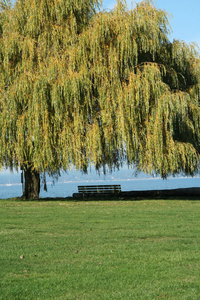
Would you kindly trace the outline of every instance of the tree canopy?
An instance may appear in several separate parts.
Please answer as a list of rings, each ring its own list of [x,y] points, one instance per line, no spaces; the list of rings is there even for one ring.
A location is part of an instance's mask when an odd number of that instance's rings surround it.
[[[12,6],[3,7],[0,15],[0,164],[6,167],[28,169],[38,173],[52,173],[69,169],[72,164],[78,169],[87,170],[89,164],[93,163],[98,168],[107,166],[111,169],[127,163],[141,171],[152,174],[160,174],[164,178],[170,174],[183,173],[193,175],[199,170],[200,122],[200,110],[199,106],[200,94],[200,59],[197,47],[179,40],[170,41],[170,28],[168,14],[163,10],[157,9],[151,1],[143,1],[130,11],[124,1],[118,1],[116,7],[110,11],[100,11],[101,3],[97,0],[19,0]]]

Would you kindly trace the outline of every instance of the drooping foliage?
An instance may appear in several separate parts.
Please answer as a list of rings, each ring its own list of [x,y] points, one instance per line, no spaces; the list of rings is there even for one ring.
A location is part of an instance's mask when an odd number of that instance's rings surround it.
[[[125,2],[119,1],[112,11],[99,11],[100,5],[99,0],[18,0],[12,8],[1,11],[0,69],[0,163],[7,167],[25,166],[41,172],[55,172],[61,169],[67,169],[73,164],[78,169],[86,170],[91,161],[97,168],[107,165],[111,168],[125,162],[149,173],[158,173],[165,177],[180,172],[193,175],[199,169],[199,112],[200,88],[199,55],[194,45],[188,45],[181,41],[169,41],[170,29],[167,12],[158,9],[149,1],[140,2],[133,10],[128,10]]]

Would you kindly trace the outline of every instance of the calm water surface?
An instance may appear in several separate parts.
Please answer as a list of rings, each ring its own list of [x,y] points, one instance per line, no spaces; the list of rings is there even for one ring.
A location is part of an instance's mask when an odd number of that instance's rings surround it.
[[[53,186],[51,178],[47,178],[47,184],[48,190],[47,192],[41,189],[40,198],[51,197],[67,197],[78,191],[78,185],[113,184],[121,184],[122,191],[142,190],[169,189],[192,187],[200,187],[200,178],[198,177],[190,178],[192,177],[171,177],[166,180],[159,178],[153,178],[148,176],[144,174],[139,174],[136,178],[132,170],[124,168],[122,170],[109,174],[105,177],[101,173],[100,177],[93,169],[88,175],[83,175],[79,172],[74,171],[67,174],[66,173],[62,174],[57,181]],[[3,199],[22,196],[21,174],[14,172],[13,174],[8,171],[0,172],[0,199]]]

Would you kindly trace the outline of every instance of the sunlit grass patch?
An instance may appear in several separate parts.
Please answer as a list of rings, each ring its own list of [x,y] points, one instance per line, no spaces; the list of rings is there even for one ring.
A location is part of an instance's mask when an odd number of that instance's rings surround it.
[[[0,254],[1,265],[0,272],[1,282],[0,291],[0,299],[154,299],[158,298],[179,299],[200,299],[200,274],[199,270],[200,256],[200,230],[199,226],[200,202],[196,201],[166,201],[162,200],[150,201],[88,201],[83,202],[61,201],[35,201],[27,202],[16,200],[0,200],[0,239],[1,243]]]

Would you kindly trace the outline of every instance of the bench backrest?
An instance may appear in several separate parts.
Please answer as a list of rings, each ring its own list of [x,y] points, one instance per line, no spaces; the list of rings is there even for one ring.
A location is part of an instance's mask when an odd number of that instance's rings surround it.
[[[78,192],[80,193],[87,194],[91,194],[108,193],[120,193],[121,191],[121,185],[92,185],[88,186],[78,186]]]

